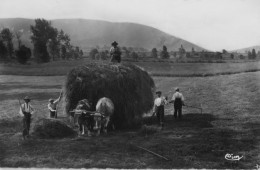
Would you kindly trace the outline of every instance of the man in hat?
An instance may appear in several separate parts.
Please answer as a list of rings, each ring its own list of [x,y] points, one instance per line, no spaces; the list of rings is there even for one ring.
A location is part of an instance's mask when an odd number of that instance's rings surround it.
[[[34,112],[34,108],[32,107],[30,103],[31,100],[27,95],[24,99],[25,103],[24,104],[20,104],[20,109],[19,113],[23,118],[23,137],[25,140],[25,137],[29,137],[29,133],[31,121],[31,116]]]
[[[177,114],[178,114],[178,118],[182,118],[182,106],[184,106],[184,98],[182,94],[183,93],[178,92],[180,91],[178,87],[176,89],[175,87],[175,92],[172,97],[172,100],[169,102],[172,103],[173,101],[174,105],[174,117],[177,118]]]
[[[112,46],[110,50],[111,60],[111,62],[115,62],[120,63],[121,61],[121,51],[119,47],[117,45],[119,44],[115,41],[111,44]]]
[[[62,91],[61,90],[59,98],[55,100],[53,99],[49,99],[48,110],[49,108],[50,114],[50,118],[57,118],[57,106],[61,99],[62,95]]]
[[[166,98],[160,95],[163,93],[161,91],[157,91],[156,93],[157,97],[154,101],[154,105],[153,114],[156,114],[159,126],[160,125],[163,129],[164,125],[164,105],[167,104],[167,98]]]

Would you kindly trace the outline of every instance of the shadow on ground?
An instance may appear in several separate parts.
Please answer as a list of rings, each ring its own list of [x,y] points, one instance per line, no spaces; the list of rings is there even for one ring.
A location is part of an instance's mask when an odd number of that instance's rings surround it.
[[[0,164],[4,167],[35,167],[58,168],[225,168],[230,168],[234,169],[243,168],[247,168],[252,169],[255,165],[253,161],[255,154],[256,140],[254,131],[247,130],[242,132],[223,128],[221,126],[217,127],[212,127],[212,121],[219,121],[222,120],[210,114],[185,114],[182,120],[175,119],[171,116],[165,116],[165,128],[162,130],[157,126],[156,117],[144,119],[145,128],[134,130],[114,131],[109,133],[108,135],[102,134],[98,137],[67,138],[56,140],[31,139],[27,141],[19,141],[21,145],[17,145],[18,142],[9,138],[5,137],[3,145],[5,145],[4,151],[8,156],[4,159],[0,160]],[[245,156],[239,161],[231,161],[225,160],[225,154],[228,153]],[[169,161],[162,159],[143,150],[137,147],[142,147],[148,149],[169,159]],[[256,125],[244,125],[254,127]]]

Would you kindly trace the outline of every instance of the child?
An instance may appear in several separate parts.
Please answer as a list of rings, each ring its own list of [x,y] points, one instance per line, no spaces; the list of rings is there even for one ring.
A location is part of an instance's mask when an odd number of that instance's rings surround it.
[[[156,114],[159,126],[160,125],[163,129],[164,125],[164,105],[167,104],[167,99],[165,97],[161,96],[162,92],[161,91],[157,91],[156,94],[157,94],[157,98],[155,99],[154,104],[153,114]]]
[[[49,108],[50,114],[50,118],[57,118],[57,106],[60,101],[62,97],[62,93],[63,94],[61,90],[59,98],[55,100],[53,99],[49,99],[48,110]]]

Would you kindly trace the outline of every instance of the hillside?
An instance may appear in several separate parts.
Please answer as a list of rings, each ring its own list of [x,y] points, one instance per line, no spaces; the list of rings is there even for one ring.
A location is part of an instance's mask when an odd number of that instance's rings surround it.
[[[120,46],[135,47],[142,47],[147,49],[151,49],[155,47],[159,49],[162,48],[162,45],[166,45],[169,50],[177,50],[182,44],[186,50],[190,51],[193,46],[196,51],[204,50],[202,48],[182,39],[170,35],[152,27],[147,26],[139,24],[131,23],[115,23],[111,22],[94,20],[78,19],[59,19],[51,21],[53,26],[59,29],[62,29],[71,36],[71,40],[73,45],[77,45],[84,49],[90,47],[101,46],[110,46],[110,43],[115,40],[119,42]],[[27,19],[15,18],[13,19],[0,19],[0,28],[5,27],[11,28],[15,31],[19,30],[23,30],[23,34],[22,39],[25,44],[30,45],[30,25],[34,24],[34,19]]]
[[[230,51],[232,52],[245,53],[249,51],[252,51],[253,48],[254,50],[255,48],[256,52],[260,51],[260,45],[258,46],[254,46],[240,49]]]

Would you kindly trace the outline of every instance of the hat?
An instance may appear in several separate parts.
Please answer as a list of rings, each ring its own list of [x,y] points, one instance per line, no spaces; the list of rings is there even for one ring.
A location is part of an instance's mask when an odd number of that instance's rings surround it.
[[[177,87],[176,86],[175,91],[179,91],[179,88]]]
[[[118,44],[115,40],[114,43],[113,41],[111,45],[114,46],[118,45]]]
[[[161,94],[163,92],[159,91],[156,91],[156,94]]]
[[[25,99],[23,100],[30,100],[28,101],[32,100],[27,96],[23,98]]]
[[[49,102],[53,102],[55,100],[51,98],[50,100],[49,98]]]

